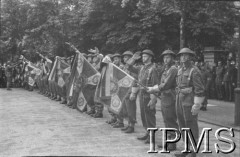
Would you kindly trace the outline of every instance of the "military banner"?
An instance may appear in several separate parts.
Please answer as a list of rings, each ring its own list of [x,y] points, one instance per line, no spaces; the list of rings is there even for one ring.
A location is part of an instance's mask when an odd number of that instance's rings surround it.
[[[63,59],[59,57],[57,59],[57,63],[55,64],[57,64],[56,68],[57,74],[57,84],[62,88],[65,84],[67,79],[70,74],[70,65]]]
[[[98,83],[100,77],[100,73],[87,61],[83,55],[79,53],[79,54],[76,55],[73,66],[72,72],[70,77],[70,81],[69,96],[72,97],[72,102],[71,102],[78,110],[83,111],[87,104],[90,103],[94,103],[93,101],[94,97],[93,93],[95,93],[96,87]]]
[[[28,83],[31,87],[32,86],[34,85],[37,78],[38,77],[40,76],[41,72],[41,70],[35,65],[31,62],[28,62],[27,66],[28,74],[29,74],[28,77]]]
[[[107,66],[103,66],[102,73],[103,76],[102,76],[97,88],[96,95],[97,96],[101,99],[101,102],[105,104],[110,106],[110,110],[115,113],[118,114],[119,114],[120,110],[121,110],[123,101],[132,85],[134,78],[112,63],[108,63],[108,65]]]

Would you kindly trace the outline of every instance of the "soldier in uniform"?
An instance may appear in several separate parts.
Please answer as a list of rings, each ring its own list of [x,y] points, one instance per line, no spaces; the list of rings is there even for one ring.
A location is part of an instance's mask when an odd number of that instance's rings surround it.
[[[192,132],[194,139],[191,140],[195,140],[197,144],[198,142],[199,135],[198,120],[198,114],[205,97],[205,90],[203,81],[200,70],[195,66],[191,64],[191,62],[195,56],[194,52],[188,48],[182,48],[178,54],[179,56],[180,54],[180,60],[182,64],[182,67],[178,70],[177,79],[177,84],[176,107],[178,122],[180,129],[185,128],[190,128]],[[197,154],[192,151],[189,153],[176,153],[175,156],[188,157],[195,157],[196,155]]]
[[[110,124],[114,127],[112,128],[120,128],[124,127],[123,119],[123,115],[119,114],[119,115],[116,114],[111,111],[110,112],[110,107],[109,110],[108,110],[112,117],[112,119],[117,119],[115,122],[115,123]],[[114,64],[120,68],[120,69],[124,69],[122,68],[124,67],[121,61],[121,55],[118,53],[114,53],[116,54],[112,55],[113,64]]]
[[[219,61],[217,66],[216,69],[216,77],[215,81],[217,94],[217,98],[220,100],[224,99],[223,98],[223,91],[222,93],[223,89],[222,87],[223,83],[224,67],[223,68],[222,63],[223,62]]]
[[[146,145],[150,142],[150,138],[149,133],[146,128],[155,128],[156,126],[156,115],[155,117],[156,111],[156,107],[157,99],[156,95],[152,94],[150,94],[146,91],[146,87],[151,87],[157,84],[158,84],[158,74],[156,66],[152,61],[154,55],[152,51],[148,49],[144,50],[141,54],[142,56],[142,61],[144,65],[141,67],[136,68],[131,65],[129,65],[129,69],[131,72],[138,73],[138,82],[142,85],[138,87],[133,87],[132,90],[130,97],[130,100],[136,100],[137,93],[139,92],[140,113],[143,126],[146,132],[143,136],[136,138],[139,140],[145,140]],[[145,86],[145,88],[143,87],[141,86]]]
[[[103,112],[104,106],[101,102],[97,100],[96,95],[94,95],[94,102],[95,110],[95,114],[91,115],[95,118],[102,118],[103,116]],[[98,54],[94,56],[93,59],[93,66],[96,70],[100,71],[100,65],[102,61],[103,57],[103,55],[102,54]]]
[[[230,63],[230,60],[227,60],[227,65],[226,65],[224,74],[223,79],[224,86],[225,96],[225,101],[232,101],[232,83],[233,77],[232,79],[233,75],[233,67]]]
[[[90,109],[91,110],[87,112],[87,114],[93,117],[98,118],[102,118],[103,116],[102,112],[98,112],[98,114],[95,109],[96,109],[96,106],[94,102],[94,95],[92,95],[92,97],[91,102],[88,102],[88,105]],[[87,59],[88,59],[89,63],[91,63],[93,67],[97,70],[99,70],[100,66],[100,64],[98,69],[97,67],[100,60],[100,58],[98,58],[98,54],[90,54]],[[92,52],[90,49],[89,52]],[[91,88],[95,88],[97,87],[93,87]]]
[[[177,118],[175,105],[176,95],[176,90],[175,92],[176,84],[176,78],[178,70],[174,62],[175,53],[170,50],[165,50],[162,54],[163,59],[165,66],[165,68],[162,74],[160,83],[158,86],[158,84],[152,87],[149,87],[148,90],[149,93],[160,92],[161,94],[161,109],[164,122],[166,128],[173,128],[178,129]],[[176,150],[176,143],[169,143],[166,148],[170,151]],[[170,132],[168,139],[173,139],[175,138],[175,134],[174,132]],[[160,148],[163,145],[159,145]]]
[[[5,72],[7,80],[7,84],[6,87],[7,85],[7,90],[11,90],[10,85],[11,85],[12,77],[12,68],[11,63],[9,60],[6,65]]]
[[[92,54],[87,54],[89,55],[86,55],[88,62],[92,64]]]
[[[134,132],[134,128],[136,121],[136,100],[130,100],[131,88],[130,88],[124,100],[123,99],[122,110],[121,109],[120,114],[122,117],[127,116],[128,121],[128,125],[120,130],[124,131],[126,133],[132,133]],[[130,75],[135,78],[137,78],[137,74],[133,73],[128,70],[128,65],[127,63],[129,59],[133,56],[133,53],[131,51],[127,51],[122,54],[123,60],[125,64],[123,68],[124,71]]]

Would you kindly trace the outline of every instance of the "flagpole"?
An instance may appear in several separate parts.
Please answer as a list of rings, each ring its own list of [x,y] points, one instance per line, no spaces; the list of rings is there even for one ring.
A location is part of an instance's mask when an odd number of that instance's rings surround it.
[[[147,92],[148,88],[148,87],[145,86],[133,77],[121,69],[116,66],[116,65],[112,63],[110,63],[114,65],[112,66],[114,66],[120,70],[124,73],[129,77],[134,80],[137,84],[143,87],[145,91],[146,90]],[[152,94],[159,98],[160,100],[160,97],[154,93],[150,93]]]

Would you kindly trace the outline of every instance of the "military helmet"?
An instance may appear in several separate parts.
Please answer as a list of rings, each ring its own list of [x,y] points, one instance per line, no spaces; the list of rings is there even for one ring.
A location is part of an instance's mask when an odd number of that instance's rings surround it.
[[[195,56],[196,55],[195,52],[194,52],[188,48],[182,48],[177,55],[186,54],[190,54]]]
[[[116,53],[112,55],[111,58],[117,57],[121,57],[122,56],[118,53]]]
[[[130,51],[126,51],[121,55],[124,56],[126,55],[133,56],[133,53]]]
[[[154,55],[154,54],[151,50],[147,49],[146,49],[141,52],[141,56],[143,54],[147,54],[153,57]]]
[[[165,50],[161,55],[162,58],[164,55],[170,55],[175,56],[175,53],[173,51],[169,50]]]

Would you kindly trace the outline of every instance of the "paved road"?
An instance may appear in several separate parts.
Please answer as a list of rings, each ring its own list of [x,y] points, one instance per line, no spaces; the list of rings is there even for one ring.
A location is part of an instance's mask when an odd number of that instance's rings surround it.
[[[164,156],[168,157],[173,156],[173,153],[169,154],[146,154],[150,147],[135,138],[143,133],[138,106],[138,122],[136,128],[136,132],[132,134],[128,134],[122,133],[119,129],[115,129],[105,123],[108,117],[106,109],[104,111],[104,118],[100,119],[94,119],[85,114],[80,113],[76,110],[71,109],[34,92],[30,92],[22,89],[13,89],[13,91],[8,91],[4,89],[0,89],[0,157],[11,156],[16,157],[16,156],[39,155],[57,155],[102,156]],[[221,148],[229,149],[229,145],[217,141],[214,136],[214,131],[220,127],[200,122],[199,125],[200,129],[204,127],[210,127],[214,130],[210,134],[210,148],[214,153],[214,143],[219,143]],[[239,134],[236,131],[234,141],[237,145],[237,149],[232,153],[226,156],[239,156],[240,153],[239,148]],[[157,127],[164,127],[160,110],[157,113]],[[199,154],[200,157],[207,156],[225,156],[227,155],[212,153],[214,154]],[[159,130],[157,133],[157,143],[161,143],[161,134]],[[183,150],[183,143],[181,140],[178,144],[178,150]]]

